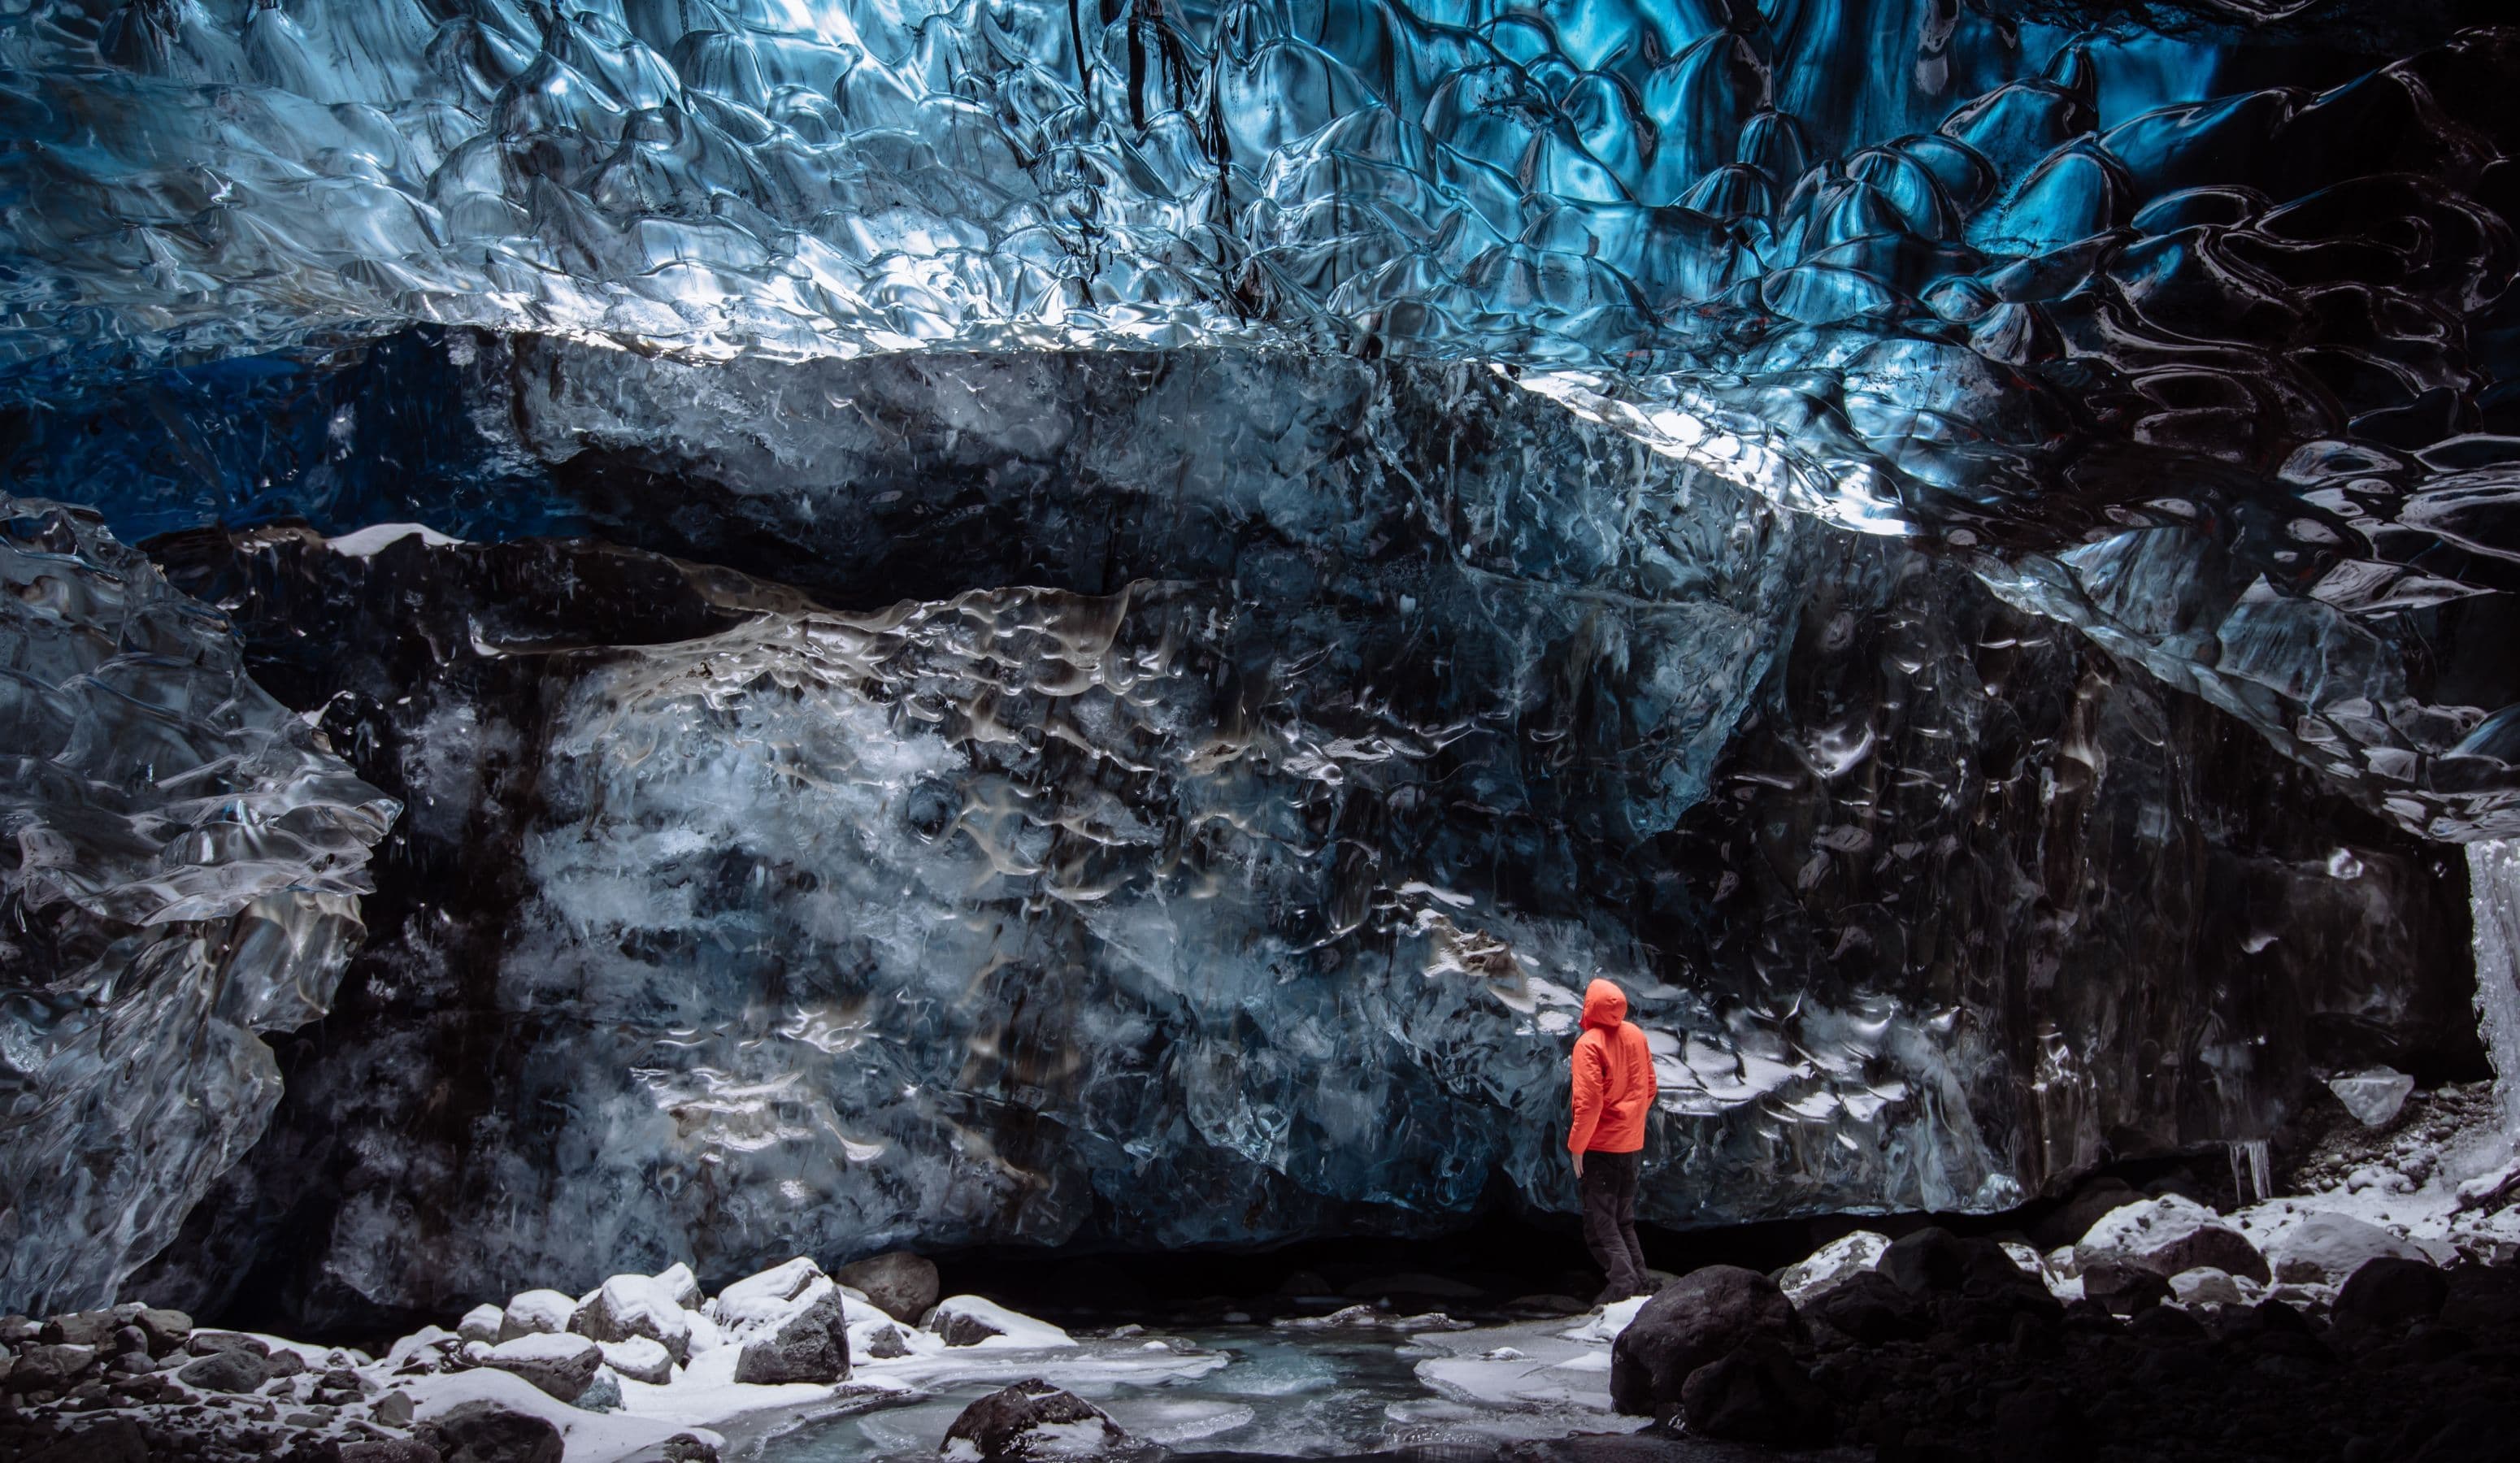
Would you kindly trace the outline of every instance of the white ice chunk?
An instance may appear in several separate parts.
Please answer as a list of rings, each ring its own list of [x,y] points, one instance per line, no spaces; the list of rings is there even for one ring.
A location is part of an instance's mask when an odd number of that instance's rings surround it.
[[[2358,1121],[2367,1128],[2382,1128],[2396,1118],[2415,1085],[2410,1076],[2386,1067],[2376,1067],[2361,1072],[2330,1079],[2326,1085]]]

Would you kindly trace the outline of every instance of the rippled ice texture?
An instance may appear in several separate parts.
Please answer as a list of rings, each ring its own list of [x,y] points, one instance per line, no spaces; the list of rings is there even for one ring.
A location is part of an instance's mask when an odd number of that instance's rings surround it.
[[[370,887],[363,867],[398,805],[354,777],[298,721],[246,677],[240,646],[224,619],[167,586],[155,567],[74,510],[0,497],[0,1307],[40,1312],[109,1302],[125,1276],[169,1241],[188,1209],[261,1131],[281,1088],[275,1061],[256,1032],[293,1029],[323,1014],[360,927],[355,897]]]
[[[2092,11],[2067,3],[1968,7],[1942,0],[1400,5],[1384,0],[1079,5],[610,0],[571,8],[478,0],[267,5],[229,0],[38,1],[0,18],[0,186],[20,200],[0,226],[8,395],[48,399],[121,367],[325,343],[418,319],[556,332],[694,356],[1288,341],[1539,367],[1532,384],[1749,488],[1851,527],[1931,535],[1975,555],[2002,591],[2212,700],[2409,827],[2448,838],[2513,831],[2520,687],[2505,658],[2516,447],[2509,38],[2444,35],[2423,7],[2333,7],[2290,29],[2238,24],[2294,8],[2221,3],[2159,9],[2176,33],[2071,30]]]
[[[1713,1223],[1842,1208],[1997,1206],[2103,1155],[2266,1132],[2318,1063],[2437,1048],[2466,1021],[2461,886],[2427,852],[2184,698],[1901,542],[1837,533],[1572,416],[1482,367],[1235,352],[948,355],[698,367],[545,342],[453,339],[416,353],[467,353],[507,437],[432,448],[507,461],[543,513],[806,583],[796,588],[603,543],[324,542],[300,528],[170,534],[155,546],[179,584],[237,616],[263,681],[408,806],[365,910],[374,933],[337,1013],[299,1046],[282,1118],[167,1257],[166,1294],[210,1306],[258,1264],[257,1292],[309,1325],[424,1317],[531,1284],[593,1285],[591,1266],[687,1259],[710,1275],[911,1243],[1232,1244],[1336,1231],[1438,1233],[1494,1199],[1564,1210],[1563,1064],[1583,982],[1604,972],[1628,984],[1666,1089],[1643,1203],[1657,1222]],[[365,503],[395,485],[348,472],[325,481]],[[396,396],[385,377],[353,396],[367,421]]]

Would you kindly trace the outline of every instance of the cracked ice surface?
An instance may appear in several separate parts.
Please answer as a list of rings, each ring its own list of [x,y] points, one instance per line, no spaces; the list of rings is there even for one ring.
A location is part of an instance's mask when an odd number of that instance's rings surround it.
[[[222,617],[168,587],[156,568],[76,510],[0,496],[0,1305],[37,1312],[111,1302],[123,1278],[164,1245],[204,1188],[259,1135],[280,1091],[279,1070],[256,1032],[292,1029],[322,1015],[360,929],[355,897],[369,888],[364,865],[398,805],[353,776],[305,726],[248,679],[234,635]]]

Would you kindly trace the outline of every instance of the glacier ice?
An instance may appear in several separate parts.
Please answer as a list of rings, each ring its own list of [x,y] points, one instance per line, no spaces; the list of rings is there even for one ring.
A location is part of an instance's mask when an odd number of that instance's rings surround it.
[[[1468,359],[1584,378],[1616,422],[1836,522],[1934,537],[1983,557],[1992,581],[2222,706],[2410,827],[2452,838],[2511,833],[2520,782],[2502,715],[2520,696],[2499,656],[2515,419],[2508,36],[2397,6],[2206,22],[2072,5],[1812,0],[1775,6],[1277,4],[788,6],[617,0],[552,8],[484,0],[286,6],[224,0],[34,1],[5,19],[0,189],[42,202],[8,214],[0,389],[41,430],[55,401],[103,379],[250,358],[277,372],[415,321],[549,332],[697,360],[924,350],[1307,346]],[[2172,625],[2120,600],[2183,607]]]
[[[294,1030],[321,1015],[361,930],[357,909],[370,850],[396,815],[396,804],[360,780],[245,673],[241,648],[222,618],[171,588],[142,554],[113,541],[90,515],[47,503],[0,500],[0,1306],[38,1312],[110,1303],[125,1276],[163,1246],[209,1183],[258,1136],[280,1091],[278,1068],[256,1032]]]
[[[1624,972],[1659,1035],[1674,1147],[1648,1204],[1668,1223],[1910,1204],[1992,1208],[2108,1154],[2264,1139],[2317,1074],[2419,1060],[2467,1039],[2450,842],[2520,833],[2520,681],[2507,654],[2520,407],[2512,33],[2450,30],[2444,8],[1942,0],[1432,4],[378,0],[23,0],[0,28],[0,490],[88,504],[243,627],[245,650],[173,598],[305,797],[301,851],[207,842],[142,879],[103,852],[25,867],[198,901],[148,935],[250,915],[288,932],[297,999],[229,1020],[197,1079],[246,1095],[111,1179],[150,1198],[45,1190],[107,1246],[12,1240],[11,1282],[88,1293],[143,1257],[261,1120],[273,1068],[248,1031],[315,1017],[359,919],[378,933],[312,1038],[285,1043],[290,1088],[270,1134],[208,1194],[150,1284],[207,1298],[265,1266],[299,1317],[364,1320],[575,1272],[555,1246],[733,1266],[777,1254],[1014,1239],[1179,1243],[1442,1224],[1498,1192],[1556,1205],[1540,1114],[1572,988]],[[15,781],[11,816],[82,827],[98,791]],[[14,1096],[66,1144],[123,1142],[115,1123]],[[96,1048],[156,1068],[154,1018]],[[253,684],[327,736],[373,788],[350,781]],[[352,910],[359,849],[382,836],[378,889]]]
[[[177,583],[237,618],[261,677],[405,804],[341,1004],[291,1070],[284,1114],[148,1281],[206,1308],[253,1264],[290,1314],[319,1324],[439,1313],[528,1283],[594,1284],[592,1255],[730,1273],[784,1255],[995,1242],[1235,1243],[1341,1229],[1438,1231],[1505,1191],[1541,1210],[1570,1203],[1553,1135],[1575,991],[1597,970],[1629,982],[1670,1098],[1645,1207],[1662,1223],[1708,1223],[1848,1208],[2000,1207],[2103,1156],[2265,1132],[2317,1069],[2434,1047],[2468,1017],[2443,917],[2464,895],[2422,847],[2062,628],[2013,609],[1912,545],[1837,535],[1470,367],[1239,354],[974,356],[706,368],[557,350],[522,417],[559,481],[655,539],[689,503],[716,559],[760,559],[817,592],[601,542],[437,543],[410,534],[352,556],[300,527],[198,531],[155,541]],[[838,396],[857,410],[805,420],[778,403]],[[857,585],[882,602],[842,610],[818,598]]]

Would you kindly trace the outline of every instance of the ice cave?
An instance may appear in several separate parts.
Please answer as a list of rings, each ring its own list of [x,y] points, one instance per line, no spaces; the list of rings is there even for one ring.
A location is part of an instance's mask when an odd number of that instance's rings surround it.
[[[2520,1422],[2520,10],[2470,0],[0,0],[0,1463],[2509,1463]]]

